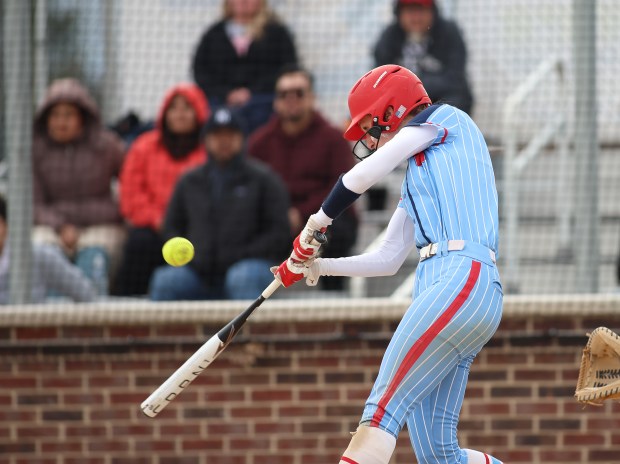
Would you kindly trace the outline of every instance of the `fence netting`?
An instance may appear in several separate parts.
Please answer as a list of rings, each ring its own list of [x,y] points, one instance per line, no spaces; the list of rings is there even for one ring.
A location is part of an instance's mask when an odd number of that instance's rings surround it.
[[[356,163],[342,134],[349,121],[347,94],[358,78],[385,59],[412,68],[427,85],[432,97],[468,112],[483,133],[491,155],[499,199],[500,233],[498,263],[506,294],[610,293],[618,286],[617,265],[620,231],[619,93],[615,90],[620,67],[620,16],[614,0],[587,2],[576,0],[438,0],[430,13],[430,30],[413,30],[429,18],[424,6],[361,0],[276,0],[248,2],[213,0],[90,0],[5,1],[2,5],[0,69],[2,73],[0,127],[0,191],[7,205],[0,227],[0,298],[2,303],[106,300],[127,303],[156,299],[218,300],[249,297],[270,280],[269,267],[282,261],[290,250],[292,240],[338,178]],[[401,166],[364,194],[352,208],[339,217],[330,232],[325,256],[338,258],[375,249],[399,200],[405,169]],[[280,298],[409,297],[419,256],[414,249],[395,276],[373,278],[323,278],[315,288],[302,283],[278,293]],[[161,255],[162,244],[173,235],[191,239],[197,254],[189,265],[169,270]],[[594,99],[576,98],[594,90]],[[305,122],[307,106],[315,109]],[[268,168],[256,168],[256,158]]]

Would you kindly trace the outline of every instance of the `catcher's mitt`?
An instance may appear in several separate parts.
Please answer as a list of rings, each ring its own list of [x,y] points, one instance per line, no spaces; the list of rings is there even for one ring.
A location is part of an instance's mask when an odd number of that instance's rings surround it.
[[[595,405],[601,405],[607,399],[620,399],[620,337],[608,328],[600,327],[589,334],[589,340],[583,352],[582,359],[575,395],[578,402]]]

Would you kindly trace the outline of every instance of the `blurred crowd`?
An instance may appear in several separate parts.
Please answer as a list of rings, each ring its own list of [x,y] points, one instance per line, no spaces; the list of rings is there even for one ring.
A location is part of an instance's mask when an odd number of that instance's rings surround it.
[[[159,112],[152,122],[143,122],[130,113],[109,126],[103,122],[97,104],[82,83],[69,77],[52,82],[35,113],[32,156],[34,197],[33,263],[32,301],[39,302],[59,295],[84,302],[103,297],[147,297],[154,300],[254,299],[273,277],[268,269],[286,258],[291,242],[339,178],[355,161],[340,129],[317,109],[313,74],[304,68],[296,50],[294,34],[264,0],[223,0],[223,17],[207,29],[196,46],[192,62],[194,83],[175,83],[162,97]],[[398,63],[412,70],[421,78],[433,101],[445,101],[470,113],[474,104],[466,74],[466,48],[456,24],[443,18],[434,0],[395,0],[393,21],[378,36],[373,52],[376,65]],[[336,258],[350,254],[357,240],[359,213],[351,208],[335,220],[323,255]],[[165,264],[160,250],[164,242],[174,236],[184,236],[194,243],[197,255],[187,266],[175,268]],[[7,303],[10,255],[5,244],[7,226],[5,199],[0,202],[0,303]],[[321,280],[324,291],[341,291],[347,287],[342,277],[328,277]]]

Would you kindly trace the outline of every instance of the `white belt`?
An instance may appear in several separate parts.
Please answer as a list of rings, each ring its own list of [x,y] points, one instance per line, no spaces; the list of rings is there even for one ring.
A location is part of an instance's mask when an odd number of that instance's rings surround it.
[[[447,240],[447,251],[461,251],[468,247],[470,248],[483,249],[487,251],[491,259],[495,264],[496,259],[495,252],[492,250],[482,245],[475,243],[471,242],[467,242],[464,240]],[[432,243],[420,249],[420,261],[423,261],[431,257],[436,255],[438,251],[439,245],[438,243]]]

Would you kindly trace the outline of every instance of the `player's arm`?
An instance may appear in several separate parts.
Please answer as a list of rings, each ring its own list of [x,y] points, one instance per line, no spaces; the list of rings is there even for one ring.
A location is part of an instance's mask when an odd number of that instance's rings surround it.
[[[316,215],[317,222],[324,227],[328,226],[336,217],[356,200],[359,196],[409,158],[429,147],[437,137],[438,127],[431,125],[421,125],[423,126],[406,127],[400,130],[389,143],[382,146],[371,156],[363,160],[342,176],[336,184],[323,204],[320,212]]]
[[[403,208],[399,207],[394,213],[388,225],[385,236],[379,247],[374,251],[351,257],[337,258],[318,258],[311,266],[313,273],[326,276],[350,276],[369,277],[394,275],[400,268],[414,246],[414,223]]]

